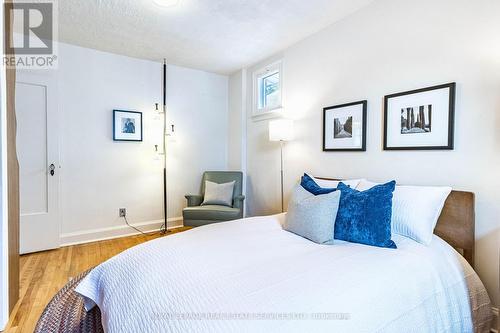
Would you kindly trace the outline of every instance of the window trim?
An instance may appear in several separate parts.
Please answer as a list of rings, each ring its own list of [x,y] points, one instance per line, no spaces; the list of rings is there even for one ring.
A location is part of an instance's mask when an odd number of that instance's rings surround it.
[[[280,116],[283,109],[283,71],[282,60],[278,60],[263,67],[253,72],[253,102],[252,118],[257,119],[259,118],[264,119]],[[267,73],[274,72],[274,71],[278,72],[280,77],[279,82],[279,102],[277,106],[269,107],[259,108],[259,82],[260,78]]]

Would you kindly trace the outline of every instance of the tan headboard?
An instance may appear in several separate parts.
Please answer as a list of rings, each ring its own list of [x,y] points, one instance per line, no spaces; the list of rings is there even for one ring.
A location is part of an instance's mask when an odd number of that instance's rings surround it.
[[[475,222],[475,198],[474,193],[461,191],[452,191],[446,201],[436,227],[434,233],[443,239],[455,248],[462,251],[462,254],[472,267],[474,267]]]
[[[452,191],[446,201],[434,232],[437,235],[447,242],[461,253],[473,268],[474,266],[475,226],[475,198],[474,193],[461,191]],[[317,177],[315,178],[326,180],[339,180],[330,178]]]

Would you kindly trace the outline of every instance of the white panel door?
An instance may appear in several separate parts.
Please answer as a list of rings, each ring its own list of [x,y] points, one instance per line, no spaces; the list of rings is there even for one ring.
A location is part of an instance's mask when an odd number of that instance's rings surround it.
[[[27,253],[51,249],[59,247],[60,238],[58,193],[59,189],[59,167],[58,144],[57,113],[54,91],[56,87],[52,78],[49,74],[29,74],[18,71],[15,90],[16,99],[17,133],[17,150],[19,163],[20,179],[20,253]]]

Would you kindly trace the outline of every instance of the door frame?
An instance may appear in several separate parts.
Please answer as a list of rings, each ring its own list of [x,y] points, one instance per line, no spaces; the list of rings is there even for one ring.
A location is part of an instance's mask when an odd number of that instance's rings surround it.
[[[60,150],[61,138],[60,129],[61,117],[58,109],[57,90],[58,90],[56,74],[49,71],[35,71],[17,70],[16,85],[20,83],[45,86],[47,97],[47,113],[50,113],[50,117],[51,125],[47,124],[47,133],[50,131],[56,132],[53,137],[55,142],[51,143],[50,152],[47,144],[47,164],[54,163],[56,169],[55,190],[57,194],[55,201],[49,204],[48,210],[50,210],[51,205],[55,205],[53,209],[55,209],[54,215],[57,226],[57,245],[50,249],[60,248],[61,222],[61,182],[62,178],[61,169],[61,159]],[[21,233],[22,227],[22,216],[20,211],[19,229]],[[32,252],[31,251],[24,251],[20,248],[20,254]],[[50,180],[51,176],[46,178]]]
[[[0,274],[0,330],[4,329],[9,319],[9,315],[10,311],[9,306],[9,244],[8,213],[7,169],[7,109],[6,68],[2,63],[0,75]],[[0,25],[4,27],[4,8],[3,1],[0,10]],[[1,42],[1,51],[4,55],[4,46]]]

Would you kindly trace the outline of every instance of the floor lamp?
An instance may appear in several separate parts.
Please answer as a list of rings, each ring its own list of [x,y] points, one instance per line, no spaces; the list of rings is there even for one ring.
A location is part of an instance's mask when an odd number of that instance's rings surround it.
[[[167,118],[166,95],[167,63],[165,58],[163,64],[162,89],[163,87],[163,104],[162,108],[163,116],[163,131],[162,135],[163,145],[163,199],[164,217],[164,221],[161,230],[162,233],[168,233],[168,227],[167,223],[168,217],[167,194],[167,138]]]
[[[293,121],[289,119],[277,119],[269,122],[269,140],[274,142],[279,141],[280,143],[280,172],[281,206],[281,211],[284,212],[284,189],[283,183],[284,177],[283,164],[283,147],[285,142],[292,140],[293,134]]]
[[[163,168],[163,202],[164,216],[162,225],[160,229],[160,233],[168,233],[168,216],[167,193],[167,141],[168,143],[167,136],[171,142],[175,140],[174,129],[174,125],[172,124],[168,125],[166,98],[167,70],[167,62],[164,58],[162,68],[162,107],[160,111],[158,103],[156,103],[156,111],[159,115],[163,114],[162,149],[161,153],[158,149],[158,144],[155,145],[155,150],[158,155],[162,156]]]

